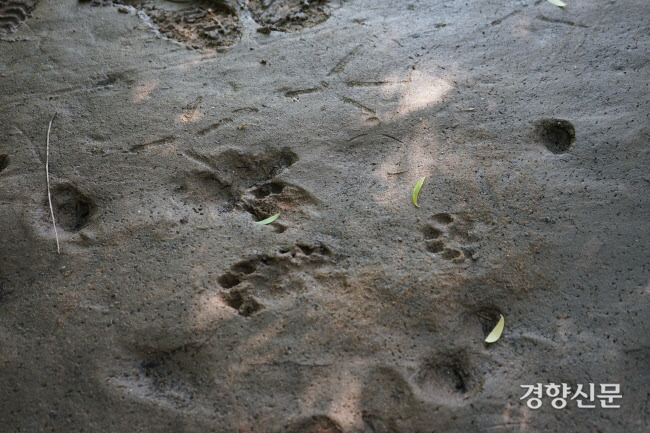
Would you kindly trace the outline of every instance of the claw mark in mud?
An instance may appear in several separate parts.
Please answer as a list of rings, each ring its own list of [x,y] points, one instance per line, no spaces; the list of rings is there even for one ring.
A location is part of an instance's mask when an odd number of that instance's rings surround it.
[[[233,109],[232,111],[233,113],[244,112],[248,112],[255,113],[259,112],[259,109],[254,107],[240,107],[242,108]],[[232,90],[236,90],[238,89],[234,89]]]
[[[327,75],[330,75],[342,72],[345,67],[358,52],[362,48],[362,44],[359,44],[353,49],[349,52],[331,69]]]
[[[203,135],[207,134],[207,133],[219,128],[225,124],[233,122],[233,118],[223,118],[216,122],[211,124],[204,128],[198,131],[198,135]]]
[[[345,81],[345,85],[349,87],[377,87],[393,85],[400,84],[408,83],[408,80],[403,80],[401,81]]]
[[[376,112],[375,110],[369,107],[364,105],[361,103],[351,98],[339,95],[339,97],[342,101],[353,105],[361,109],[362,110],[375,114]]]
[[[287,433],[343,433],[343,430],[339,423],[324,415],[315,415],[313,416],[299,420],[285,427],[284,431]]]
[[[153,0],[114,0],[112,4],[130,6],[136,8],[140,17],[162,36],[176,41],[191,48],[212,50],[221,47],[229,47],[241,37],[241,25],[238,6],[236,0],[201,0],[169,1],[161,2]],[[112,2],[102,2],[103,6]]]
[[[516,10],[491,22],[492,27],[493,26],[501,24],[504,21],[518,14],[522,10]]]
[[[136,152],[151,146],[166,144],[176,139],[175,135],[169,135],[152,141],[134,145],[129,148],[129,152]]]
[[[290,98],[299,96],[303,94],[307,94],[317,92],[321,90],[321,88],[319,87],[313,87],[315,88],[300,89],[285,91],[284,94],[285,97],[290,97]]]
[[[568,20],[557,19],[544,16],[545,15],[539,15],[538,14],[537,19],[547,22],[552,23],[564,24],[566,25],[584,28],[589,28],[587,25],[576,23],[572,21]]]
[[[387,134],[383,133],[385,134],[380,134],[383,136],[387,138],[389,138],[396,141],[400,143],[402,143],[403,142],[399,139],[391,135]]]
[[[321,243],[300,242],[288,248],[282,248],[272,254],[259,255],[234,263],[229,269],[216,280],[223,290],[221,295],[224,302],[243,316],[251,316],[264,307],[258,300],[293,292],[307,286],[304,279],[308,278],[304,271],[321,267],[331,262],[332,253],[328,247]]]
[[[0,36],[13,32],[29,18],[36,4],[36,0],[0,0]]]
[[[347,142],[351,142],[357,139],[368,135],[367,133],[363,133],[354,136],[347,140]]]
[[[432,216],[432,223],[422,227],[421,231],[424,238],[427,251],[437,255],[443,259],[457,263],[461,263],[467,258],[477,260],[477,251],[479,238],[474,232],[474,223],[467,217],[461,218],[455,217],[447,213],[439,213]]]
[[[462,399],[469,398],[477,394],[480,390],[482,385],[479,377],[477,377],[472,368],[467,355],[463,353],[439,354],[423,361],[415,377],[415,382],[418,388],[425,394],[440,398],[457,398]]]
[[[114,0],[79,0],[80,3],[88,3],[93,6],[112,6],[114,2],[112,1]],[[119,0],[115,0],[116,4]]]
[[[293,32],[314,26],[327,20],[330,17],[331,9],[328,4],[330,0],[313,0],[309,1],[299,0],[248,0],[246,3],[254,20],[263,27],[257,30],[267,34],[271,30],[289,32]]]
[[[93,201],[76,187],[70,184],[62,184],[54,187],[51,192],[53,208],[57,225],[66,231],[74,233],[79,231],[88,224],[95,211],[96,207]],[[47,208],[48,202],[46,197],[43,203]],[[46,214],[49,216],[49,210]]]
[[[576,138],[574,126],[567,120],[552,118],[547,119],[541,119],[535,123],[535,134],[547,149],[553,153],[558,154],[563,153],[569,150],[570,146],[574,143]]]

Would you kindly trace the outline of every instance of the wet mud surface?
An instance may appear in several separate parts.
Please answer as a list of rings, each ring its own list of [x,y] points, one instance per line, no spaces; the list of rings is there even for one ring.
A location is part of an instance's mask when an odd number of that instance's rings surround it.
[[[264,0],[110,1],[0,0],[0,418],[5,431],[414,433],[433,432],[639,432],[648,430],[649,348],[648,118],[648,4],[644,1],[597,3],[575,0],[562,10],[545,1],[320,1]],[[525,405],[523,384],[621,384],[621,409],[552,408],[548,398],[537,411]],[[58,255],[44,176],[47,125],[54,114],[49,155],[52,206],[62,251]],[[494,345],[483,342],[503,314],[506,330]],[[414,184],[425,175],[417,209],[410,200]],[[255,224],[279,211],[281,216],[270,225]]]

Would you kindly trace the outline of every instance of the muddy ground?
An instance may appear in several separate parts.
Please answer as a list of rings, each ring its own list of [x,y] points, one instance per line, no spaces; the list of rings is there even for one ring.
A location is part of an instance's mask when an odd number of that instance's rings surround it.
[[[301,2],[296,0],[138,1],[0,0],[0,430],[8,432],[334,432],[357,433],[505,432],[649,432],[649,281],[648,184],[650,3],[645,0],[568,0],[565,10],[541,0],[438,1],[354,0]],[[525,405],[523,384],[621,384],[620,409],[578,409],[575,401],[555,410],[547,397],[536,411]],[[52,202],[61,250],[59,255],[46,193],[46,140],[48,123],[55,113],[50,139],[49,166]],[[496,344],[483,343],[500,314],[505,317],[505,332]],[[412,187],[426,175],[418,209],[411,202]],[[279,211],[280,219],[265,227],[254,223]]]

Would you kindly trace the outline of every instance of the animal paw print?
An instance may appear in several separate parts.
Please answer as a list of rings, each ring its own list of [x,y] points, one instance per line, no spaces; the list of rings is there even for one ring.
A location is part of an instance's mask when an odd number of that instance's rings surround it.
[[[478,238],[473,232],[473,223],[468,217],[462,218],[446,213],[438,213],[432,216],[432,224],[425,225],[421,230],[425,240],[425,244],[428,251],[439,256],[443,259],[456,263],[460,263],[468,259],[477,260],[476,250]]]
[[[191,150],[183,153],[186,157],[200,167],[184,175],[175,191],[179,196],[181,203],[190,207],[197,214],[230,212],[236,208],[250,213],[255,221],[260,221],[278,212],[290,212],[299,211],[304,207],[320,203],[314,196],[301,187],[278,180],[276,176],[298,161],[297,155],[287,148],[267,150],[259,154],[241,152],[235,149],[228,149],[216,155]],[[278,233],[285,231],[286,227],[276,221],[272,225]]]
[[[274,296],[280,296],[285,293],[298,290],[305,286],[304,273],[295,271],[319,267],[328,262],[332,254],[329,248],[321,243],[298,243],[292,247],[279,249],[276,253],[260,255],[234,263],[229,270],[218,278],[217,282],[224,290],[221,297],[227,305],[236,310],[241,315],[247,317],[259,312],[264,306],[258,299]]]
[[[227,305],[236,310],[242,316],[247,317],[252,315],[262,309],[263,306],[253,297],[242,290],[235,287],[240,285],[245,280],[246,276],[252,274],[256,271],[258,264],[258,260],[246,260],[235,263],[231,266],[229,271],[220,276],[217,281],[222,288],[230,290],[222,293],[222,298]]]
[[[318,201],[312,194],[299,186],[277,180],[273,180],[248,191],[246,195],[242,198],[242,208],[251,214],[255,220],[260,221],[279,211],[284,213],[300,211],[301,208],[312,205],[316,205]],[[282,232],[286,230],[286,227],[276,222],[274,225],[277,232]]]

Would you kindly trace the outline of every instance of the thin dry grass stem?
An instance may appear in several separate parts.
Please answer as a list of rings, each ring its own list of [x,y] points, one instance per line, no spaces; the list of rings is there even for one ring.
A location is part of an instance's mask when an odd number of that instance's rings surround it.
[[[60,254],[60,247],[58,235],[53,208],[51,196],[50,184],[49,169],[49,153],[50,135],[52,123],[56,116],[56,112],[49,122],[46,141],[46,160],[45,165],[46,175],[47,191],[49,206],[51,214],[54,230],[57,247],[57,253]]]

